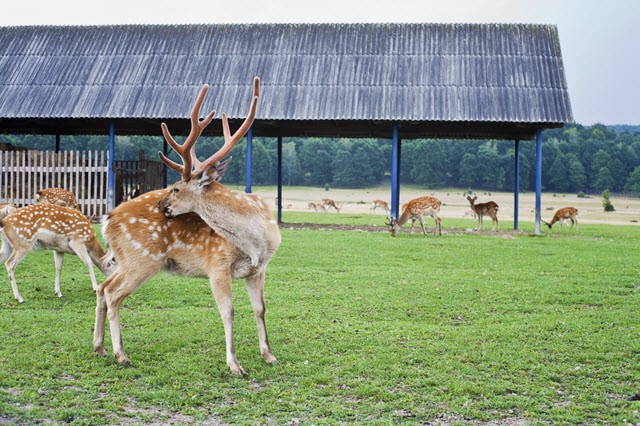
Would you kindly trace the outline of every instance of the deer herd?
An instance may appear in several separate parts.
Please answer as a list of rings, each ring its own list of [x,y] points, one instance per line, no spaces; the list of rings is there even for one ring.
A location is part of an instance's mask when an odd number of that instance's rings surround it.
[[[149,192],[118,205],[101,220],[103,237],[108,249],[103,248],[94,231],[92,220],[80,212],[75,194],[62,188],[48,188],[38,191],[37,203],[19,208],[13,204],[0,204],[0,261],[4,262],[15,299],[20,303],[25,302],[18,290],[15,274],[16,267],[32,250],[53,250],[56,274],[54,286],[56,295],[61,298],[60,281],[64,254],[75,254],[87,266],[96,301],[93,347],[98,355],[105,356],[105,327],[108,318],[113,354],[120,365],[129,365],[129,360],[125,354],[120,323],[120,309],[124,300],[148,280],[163,270],[178,275],[208,278],[224,327],[227,366],[233,374],[246,374],[236,356],[233,333],[234,311],[231,287],[233,279],[244,279],[257,326],[260,354],[266,363],[271,364],[277,361],[271,350],[266,330],[264,289],[267,266],[281,243],[279,226],[266,202],[259,196],[231,190],[220,183],[228,164],[227,156],[253,123],[260,94],[260,81],[255,77],[248,115],[238,129],[232,134],[225,113],[221,114],[224,145],[205,161],[198,160],[195,143],[216,114],[214,110],[201,119],[200,111],[208,89],[207,84],[202,87],[192,107],[190,132],[182,144],[175,141],[164,122],[160,126],[165,139],[181,159],[181,165],[159,153],[166,166],[180,173],[181,179],[169,188]],[[410,236],[417,220],[425,237],[425,215],[435,220],[434,236],[442,235],[442,225],[440,217],[441,201],[431,196],[422,196],[403,203],[399,219],[389,216],[391,210],[387,201],[374,199],[369,211],[383,210],[388,217],[387,222],[392,236],[396,236],[406,222],[411,221]],[[484,230],[483,216],[488,216],[492,221],[492,231],[498,230],[498,205],[492,201],[476,203],[477,197],[466,196],[470,206],[469,214],[478,219],[478,230]],[[568,220],[578,228],[576,207],[565,207],[556,211],[548,226]],[[308,202],[308,210],[321,211],[332,209],[339,213],[344,205],[326,197],[319,202]],[[107,278],[99,286],[93,268],[94,264]]]

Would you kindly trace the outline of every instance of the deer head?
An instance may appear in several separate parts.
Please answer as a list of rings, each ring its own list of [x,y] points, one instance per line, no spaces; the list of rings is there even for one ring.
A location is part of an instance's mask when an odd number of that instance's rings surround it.
[[[260,89],[260,79],[255,77],[253,95],[248,114],[241,126],[237,129],[235,133],[231,134],[226,114],[222,112],[222,127],[224,139],[224,144],[220,149],[203,162],[199,161],[195,153],[195,144],[202,132],[214,117],[215,111],[210,112],[203,120],[199,119],[201,106],[208,90],[208,84],[202,87],[191,112],[191,130],[183,145],[177,143],[170,133],[165,123],[161,124],[163,134],[166,140],[181,157],[183,164],[181,165],[174,162],[161,153],[159,155],[162,161],[169,167],[181,173],[182,179],[174,184],[167,196],[160,201],[158,208],[170,217],[191,211],[189,206],[179,200],[190,203],[190,199],[176,195],[182,191],[198,193],[213,182],[221,180],[226,170],[229,161],[222,161],[248,131],[254,120],[256,112]]]

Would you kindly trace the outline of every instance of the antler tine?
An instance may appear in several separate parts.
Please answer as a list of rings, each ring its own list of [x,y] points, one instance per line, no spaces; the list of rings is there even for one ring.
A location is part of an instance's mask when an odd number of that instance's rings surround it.
[[[181,173],[183,180],[187,180],[191,177],[194,160],[198,163],[195,153],[195,144],[202,132],[211,122],[215,114],[215,110],[211,112],[202,120],[199,118],[201,106],[208,90],[209,86],[205,83],[200,91],[191,111],[191,130],[185,141],[182,145],[176,142],[170,133],[165,123],[161,123],[162,132],[167,143],[179,154],[183,162],[183,166],[167,158],[163,153],[159,152],[160,159],[170,168]]]
[[[237,143],[247,132],[251,126],[254,120],[257,108],[257,104],[260,93],[260,81],[259,77],[255,77],[253,95],[248,114],[246,118],[242,124],[232,136],[230,131],[227,117],[225,113],[222,113],[222,127],[224,139],[224,144],[219,150],[201,164],[197,159],[194,162],[198,171],[203,170],[218,162],[228,155],[229,153]]]

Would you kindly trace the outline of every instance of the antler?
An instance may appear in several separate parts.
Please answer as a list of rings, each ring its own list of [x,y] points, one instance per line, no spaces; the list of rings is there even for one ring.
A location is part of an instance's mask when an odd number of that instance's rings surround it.
[[[201,90],[191,112],[191,131],[184,144],[180,145],[173,139],[169,133],[165,123],[161,124],[163,133],[166,140],[181,157],[183,161],[183,165],[178,164],[169,159],[161,153],[158,153],[162,161],[171,168],[181,173],[183,180],[188,180],[193,173],[203,170],[223,159],[246,133],[254,121],[260,89],[260,81],[258,77],[255,77],[253,95],[248,114],[241,126],[231,135],[226,114],[222,112],[222,127],[224,139],[224,145],[215,153],[203,162],[199,161],[195,153],[195,143],[206,126],[210,123],[216,111],[212,111],[206,118],[201,121],[199,119],[200,108],[209,86],[205,84]]]
[[[195,102],[191,112],[191,130],[185,142],[181,145],[177,143],[170,133],[167,126],[164,122],[160,124],[165,139],[174,150],[179,154],[183,161],[183,165],[178,164],[168,158],[161,152],[158,153],[162,161],[168,166],[182,175],[183,180],[188,180],[192,172],[192,161],[195,157],[195,143],[203,131],[211,122],[215,114],[215,110],[210,113],[201,122],[199,119],[200,109],[205,96],[209,87],[206,83],[201,89]]]

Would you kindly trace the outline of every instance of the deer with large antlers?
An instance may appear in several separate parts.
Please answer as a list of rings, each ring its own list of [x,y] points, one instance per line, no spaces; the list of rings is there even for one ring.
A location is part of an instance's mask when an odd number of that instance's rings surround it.
[[[106,355],[104,344],[105,319],[109,318],[113,351],[119,364],[125,365],[129,363],[124,351],[121,334],[119,312],[122,301],[146,281],[164,269],[180,275],[208,277],[224,326],[227,365],[233,374],[246,374],[236,357],[233,334],[232,278],[244,278],[257,324],[260,351],[263,358],[269,364],[276,362],[268,341],[265,320],[264,284],[267,265],[279,246],[281,240],[279,228],[266,202],[256,195],[236,192],[217,182],[223,175],[227,164],[223,159],[248,130],[254,120],[259,94],[259,79],[256,77],[249,114],[237,131],[231,135],[226,115],[222,114],[224,146],[204,162],[198,161],[194,148],[196,141],[216,112],[211,112],[203,120],[199,119],[200,109],[208,87],[203,86],[192,109],[191,116],[191,131],[182,145],[178,145],[163,122],[162,131],[167,141],[182,158],[182,166],[159,154],[167,166],[181,173],[182,179],[168,189],[153,191],[126,202],[112,210],[103,225],[103,233],[116,259],[118,269],[98,288],[94,337],[94,348],[99,355]]]
[[[566,220],[570,220],[571,222],[570,228],[572,230],[574,223],[578,231],[578,222],[577,218],[578,210],[574,207],[564,207],[557,210],[554,215],[550,222],[541,221],[544,223],[551,229],[553,225],[558,221],[560,229],[562,229],[563,222]]]
[[[25,302],[18,289],[15,277],[15,267],[32,251],[38,249],[54,250],[54,260],[56,272],[55,283],[55,292],[58,297],[62,297],[60,286],[60,279],[64,253],[76,254],[88,268],[93,289],[97,290],[98,286],[93,268],[94,263],[107,276],[113,268],[113,263],[99,242],[89,220],[79,210],[51,204],[35,204],[16,210],[0,221],[0,236],[2,240],[2,247],[0,251],[0,263],[4,262],[10,279],[15,299],[21,303]]]
[[[407,220],[411,219],[411,227],[409,235],[412,235],[416,220],[419,220],[425,238],[427,235],[424,225],[424,215],[431,216],[435,221],[436,226],[434,234],[436,236],[441,235],[441,220],[438,214],[441,206],[441,201],[434,197],[430,196],[423,196],[411,200],[402,206],[402,214],[399,219],[389,218],[386,225],[390,226],[392,237],[395,237]]]
[[[478,221],[478,230],[484,230],[483,216],[489,216],[492,221],[492,231],[497,230],[498,226],[498,221],[497,214],[499,206],[495,202],[491,201],[484,203],[476,204],[477,196],[472,197],[468,196],[466,198],[470,204],[471,209],[472,209],[476,216]]]

